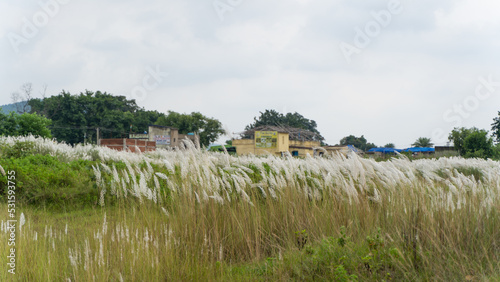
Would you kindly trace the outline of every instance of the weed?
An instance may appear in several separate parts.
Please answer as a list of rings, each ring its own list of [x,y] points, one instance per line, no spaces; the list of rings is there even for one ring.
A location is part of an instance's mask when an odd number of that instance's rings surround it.
[[[296,241],[297,247],[300,249],[298,250],[302,250],[306,244],[308,240],[308,236],[309,237],[307,232],[304,228],[304,230],[298,231],[295,232]]]

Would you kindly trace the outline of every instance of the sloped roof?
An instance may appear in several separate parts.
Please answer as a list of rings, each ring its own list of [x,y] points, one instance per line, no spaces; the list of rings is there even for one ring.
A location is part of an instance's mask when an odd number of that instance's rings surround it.
[[[278,126],[266,125],[247,130],[242,134],[249,136],[254,136],[256,131],[276,131],[282,133],[289,133],[289,140],[299,140],[316,141],[319,136],[315,133],[305,129],[289,127],[285,126]]]

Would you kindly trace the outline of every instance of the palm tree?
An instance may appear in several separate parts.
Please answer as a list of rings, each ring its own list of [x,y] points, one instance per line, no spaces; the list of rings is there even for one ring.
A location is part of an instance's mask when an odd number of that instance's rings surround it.
[[[412,145],[412,146],[417,147],[433,147],[434,145],[435,144],[431,142],[431,138],[421,137],[420,136]]]

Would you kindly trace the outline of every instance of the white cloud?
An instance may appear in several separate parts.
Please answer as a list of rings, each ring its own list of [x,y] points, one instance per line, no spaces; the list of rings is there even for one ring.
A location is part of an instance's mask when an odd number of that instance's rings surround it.
[[[439,27],[446,27],[460,30],[461,29],[473,28],[482,29],[488,29],[497,28],[500,23],[500,19],[498,16],[498,11],[500,8],[500,2],[493,0],[466,0],[462,1],[458,1],[452,12],[446,13],[440,10],[436,11],[437,22]]]

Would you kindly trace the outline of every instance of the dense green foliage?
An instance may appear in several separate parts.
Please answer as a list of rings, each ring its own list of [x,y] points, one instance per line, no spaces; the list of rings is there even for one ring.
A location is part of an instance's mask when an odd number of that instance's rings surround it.
[[[362,151],[367,151],[378,146],[372,143],[368,143],[366,139],[363,135],[360,137],[355,137],[354,135],[350,135],[346,137],[345,137],[340,140],[340,145],[352,145],[359,149],[364,150]]]
[[[4,114],[0,111],[0,135],[7,136],[26,136],[30,134],[35,136],[46,137],[51,138],[51,133],[48,127],[51,123],[51,120],[37,114],[28,114],[30,113],[16,114],[15,112],[11,112],[8,114]]]
[[[356,281],[377,280],[386,281],[394,279],[398,281],[411,278],[410,273],[404,273],[403,269],[398,269],[403,258],[403,253],[397,245],[387,241],[380,228],[364,238],[357,238],[354,242],[344,226],[340,226],[338,236],[329,236],[313,243],[309,242],[307,230],[296,231],[297,243],[297,249],[286,253],[281,257],[268,257],[266,261],[251,267],[236,268],[231,271],[235,273],[241,272],[278,280],[285,277],[292,280],[337,281]]]
[[[472,128],[467,128],[463,127],[461,128],[454,128],[452,132],[450,133],[448,137],[449,141],[453,142],[455,150],[457,150],[458,151],[460,155],[464,155],[466,150],[465,151],[464,142],[465,138],[469,135],[474,131],[480,130],[474,127]]]
[[[450,141],[453,141],[455,149],[459,152],[460,155],[468,158],[472,157],[483,158],[490,158],[497,157],[498,153],[498,149],[494,147],[492,138],[488,137],[488,133],[486,130],[475,128],[463,128],[456,128],[450,133],[449,138]]]
[[[200,145],[207,146],[211,143],[215,141],[220,135],[225,133],[221,122],[213,118],[207,117],[198,112],[194,112],[190,114],[181,114],[173,111],[169,111],[167,115],[161,115],[155,123],[156,125],[169,126],[174,127],[179,129],[179,133],[183,134],[192,133],[197,133],[200,137]]]
[[[494,156],[495,151],[494,153],[493,140],[488,137],[488,131],[483,130],[473,132],[467,136],[464,140],[464,147],[465,157],[490,158]]]
[[[90,141],[96,141],[96,129],[98,126],[101,130],[101,137],[108,138],[124,137],[130,132],[144,132],[147,128],[149,124],[153,124],[161,114],[155,111],[147,111],[137,106],[134,100],[128,100],[123,96],[114,96],[107,93],[87,91],[78,95],[72,95],[68,92],[63,91],[61,94],[43,99],[34,99],[30,100],[32,111],[43,115],[53,121],[52,133],[55,138],[60,141],[64,141],[70,144],[83,143],[85,140]]]
[[[205,146],[214,141],[224,132],[221,122],[215,119],[205,117],[201,113],[181,114],[171,111],[166,115],[156,111],[148,111],[138,106],[134,100],[129,100],[122,96],[116,96],[98,91],[92,92],[88,90],[75,96],[65,91],[58,95],[43,99],[32,99],[29,103],[33,112],[39,113],[52,120],[53,124],[51,127],[53,136],[59,141],[63,141],[72,144],[87,142],[96,142],[96,128],[100,128],[101,138],[120,138],[127,137],[129,133],[142,133],[148,131],[148,126],[153,124],[176,127],[183,134],[194,132],[200,134],[200,143]]]
[[[16,201],[19,205],[23,204],[49,208],[54,209],[59,209],[64,207],[72,209],[85,206],[90,207],[96,205],[99,196],[99,192],[96,186],[91,166],[92,162],[79,160],[80,161],[63,162],[52,156],[48,155],[32,155],[28,149],[29,144],[23,144],[15,149],[24,149],[23,154],[18,154],[19,151],[3,152],[0,161],[1,166],[16,173]],[[7,193],[7,177],[0,175],[0,201],[6,201]]]
[[[325,139],[320,133],[317,128],[317,124],[314,120],[310,120],[306,118],[297,112],[293,113],[288,113],[285,115],[274,110],[270,110],[266,109],[264,112],[260,112],[260,117],[254,117],[254,122],[246,126],[244,130],[249,130],[257,127],[266,125],[277,126],[290,127],[304,129],[308,130],[316,134],[313,139],[317,141],[321,141]]]

